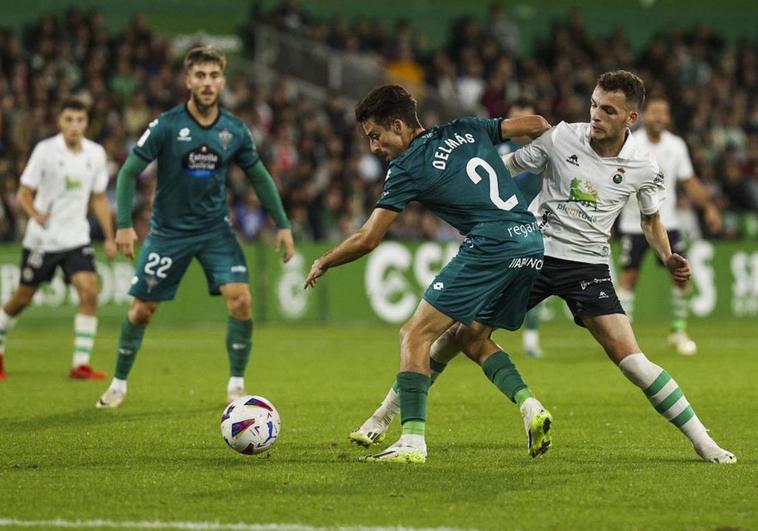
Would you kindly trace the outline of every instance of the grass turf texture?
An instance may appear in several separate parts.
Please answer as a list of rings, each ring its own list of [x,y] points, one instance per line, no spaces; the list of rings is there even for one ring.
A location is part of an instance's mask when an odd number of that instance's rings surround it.
[[[636,324],[644,351],[675,377],[718,442],[738,455],[737,466],[713,466],[700,462],[684,438],[652,410],[640,391],[624,380],[584,330],[560,322],[542,327],[546,360],[525,359],[520,353],[520,334],[498,333],[497,340],[507,348],[540,399],[550,408],[555,418],[554,447],[543,459],[529,459],[519,412],[486,380],[480,369],[466,359],[455,360],[431,391],[427,440],[431,451],[427,465],[415,466],[358,463],[365,450],[347,444],[346,436],[377,406],[397,371],[397,327],[309,328],[256,328],[252,361],[248,373],[248,391],[270,398],[282,416],[282,435],[268,457],[238,455],[225,445],[219,433],[227,373],[223,325],[178,325],[158,319],[148,332],[132,376],[127,400],[120,411],[95,410],[94,404],[108,383],[67,381],[71,335],[68,318],[43,324],[34,319],[23,320],[9,336],[6,368],[10,377],[0,385],[0,517],[25,520],[82,519],[294,523],[321,526],[338,525],[541,529],[592,528],[683,529],[756,528],[758,490],[755,428],[758,366],[756,327],[748,321],[697,321],[692,328],[701,351],[693,358],[678,357],[665,345],[665,324]],[[95,367],[113,372],[117,322],[103,322],[93,358]],[[395,424],[387,440],[393,442],[400,431]]]

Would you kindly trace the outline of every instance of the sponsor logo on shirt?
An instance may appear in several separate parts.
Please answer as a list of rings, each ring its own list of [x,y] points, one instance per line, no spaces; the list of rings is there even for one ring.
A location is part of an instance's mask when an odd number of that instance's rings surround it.
[[[572,154],[565,161],[575,166],[579,167],[578,155]]]
[[[182,160],[182,164],[185,174],[191,177],[204,179],[213,176],[221,164],[222,158],[219,153],[214,151],[205,144],[186,153]]]
[[[586,207],[591,207],[595,210],[597,210],[598,193],[589,181],[574,178],[571,182],[571,186],[568,201],[571,202],[577,202]]]
[[[190,135],[190,129],[185,127],[180,130],[176,139],[178,141],[191,141],[192,139]]]
[[[70,191],[77,190],[81,188],[81,182],[73,177],[65,176],[64,187],[66,191]]]

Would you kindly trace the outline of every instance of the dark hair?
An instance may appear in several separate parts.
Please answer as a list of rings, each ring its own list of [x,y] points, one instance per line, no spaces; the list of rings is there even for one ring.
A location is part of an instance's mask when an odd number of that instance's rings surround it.
[[[374,89],[362,100],[355,106],[355,117],[357,122],[363,123],[370,119],[374,120],[378,124],[386,128],[396,119],[400,119],[410,127],[415,128],[421,127],[416,108],[417,103],[415,99],[406,89],[399,85],[385,85]]]
[[[225,55],[220,51],[210,46],[197,46],[188,51],[184,59],[184,67],[186,71],[189,71],[192,66],[196,64],[209,63],[214,63],[219,65],[222,71],[225,71],[226,65],[227,63]]]
[[[76,111],[82,111],[89,115],[89,110],[86,104],[81,100],[77,98],[70,97],[63,100],[60,106],[60,113],[62,113],[68,109]]]
[[[613,72],[607,72],[601,75],[597,81],[597,86],[603,90],[609,92],[619,91],[624,93],[626,100],[638,110],[643,106],[645,99],[645,89],[643,81],[636,74],[623,70],[618,70]]]

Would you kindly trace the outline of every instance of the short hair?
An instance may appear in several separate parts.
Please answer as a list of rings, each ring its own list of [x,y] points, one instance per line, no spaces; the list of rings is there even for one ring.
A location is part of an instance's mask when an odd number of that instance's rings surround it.
[[[597,81],[597,86],[603,90],[609,92],[619,91],[624,93],[627,101],[633,105],[638,110],[643,106],[645,99],[645,90],[644,83],[641,78],[631,72],[623,70],[612,71],[601,74]]]
[[[399,85],[384,85],[374,89],[362,100],[355,106],[355,117],[357,122],[362,123],[372,119],[378,124],[386,128],[390,125],[393,120],[399,119],[411,127],[420,128],[421,126],[417,113],[417,101],[406,89]]]
[[[84,112],[89,116],[89,109],[87,105],[80,99],[71,97],[65,99],[61,102],[60,107],[59,114],[64,112],[67,109]]]
[[[184,65],[185,71],[189,72],[189,71],[193,65],[207,63],[214,63],[219,65],[222,71],[225,71],[227,62],[225,55],[221,51],[209,46],[197,46],[188,51],[184,59]]]

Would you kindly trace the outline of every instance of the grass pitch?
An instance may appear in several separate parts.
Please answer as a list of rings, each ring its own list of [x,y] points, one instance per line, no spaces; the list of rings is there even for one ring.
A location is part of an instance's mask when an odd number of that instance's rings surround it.
[[[520,355],[520,334],[499,333],[497,340],[509,350],[533,390],[555,416],[554,448],[542,459],[529,459],[519,412],[487,381],[480,369],[466,359],[455,360],[431,391],[428,428],[429,462],[421,467],[357,462],[365,450],[348,445],[346,437],[377,406],[397,371],[397,331],[396,327],[308,328],[257,328],[247,390],[271,399],[282,416],[282,436],[268,456],[241,456],[230,450],[219,435],[219,420],[224,404],[227,369],[223,324],[176,324],[160,318],[149,329],[130,380],[127,400],[120,411],[95,410],[94,404],[108,383],[67,381],[71,337],[69,317],[45,323],[31,311],[8,337],[7,381],[0,383],[0,525],[17,526],[24,522],[53,520],[170,521],[325,526],[392,526],[506,529],[748,529],[758,527],[758,451],[754,429],[757,413],[758,336],[751,321],[695,321],[691,326],[701,351],[693,358],[681,358],[666,348],[664,322],[635,325],[645,353],[673,374],[718,442],[738,455],[736,466],[713,466],[700,462],[685,439],[651,409],[644,396],[618,373],[585,331],[565,323],[546,324],[542,331],[547,358],[533,361]],[[112,372],[119,319],[104,318],[93,358],[95,367]],[[400,431],[394,426],[387,440],[391,443]]]

